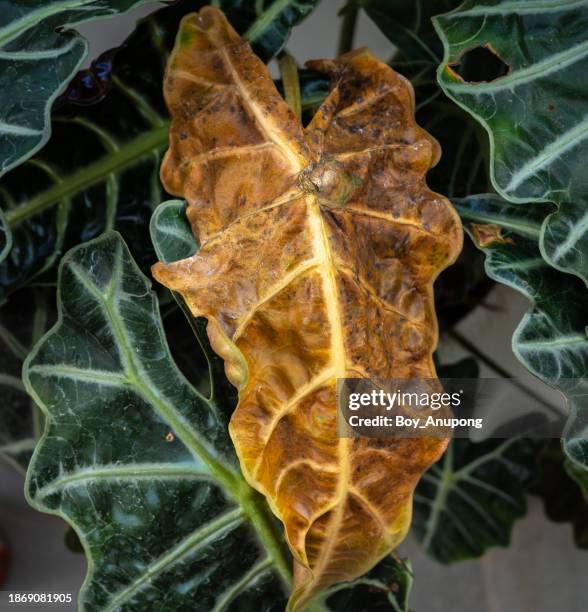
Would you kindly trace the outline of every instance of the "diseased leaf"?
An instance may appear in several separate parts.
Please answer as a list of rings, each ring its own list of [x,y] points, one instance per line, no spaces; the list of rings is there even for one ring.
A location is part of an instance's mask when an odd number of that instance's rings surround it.
[[[411,494],[422,471],[438,458],[447,441],[439,439],[380,440],[338,438],[336,431],[336,379],[351,376],[388,378],[435,377],[432,356],[437,337],[431,285],[440,270],[454,260],[461,246],[461,223],[448,202],[425,187],[424,174],[439,157],[438,144],[414,123],[414,108],[410,84],[364,50],[330,61],[309,62],[309,68],[328,74],[333,80],[332,91],[307,128],[303,128],[280,97],[266,69],[217,9],[209,8],[184,19],[167,71],[165,91],[173,121],[162,176],[167,191],[187,197],[187,215],[201,247],[196,255],[178,263],[154,265],[154,277],[182,296],[195,316],[205,316],[212,348],[224,359],[227,377],[239,390],[239,403],[229,426],[247,482],[265,494],[272,509],[282,519],[295,561],[295,588],[289,606],[300,610],[314,595],[335,582],[352,579],[366,572],[404,538],[410,519]]]
[[[397,612],[409,612],[408,600],[412,583],[412,572],[409,563],[389,555],[367,574],[351,582],[342,583],[322,593],[319,600],[312,605],[322,602],[331,610],[340,610],[346,606],[356,612],[369,611],[375,609],[391,609]],[[152,216],[151,233],[154,245],[159,258],[167,263],[190,256],[198,250],[198,244],[193,235],[185,215],[186,204],[179,200],[173,200],[159,205]],[[236,398],[232,397],[232,389],[221,370],[223,361],[211,350],[205,330],[201,324],[205,319],[192,319],[191,314],[185,308],[186,315],[193,325],[194,330],[208,362],[210,378],[210,395],[215,398],[218,406],[229,418],[236,404]],[[178,342],[176,334],[173,349]],[[183,301],[178,295],[178,301],[183,305]],[[193,350],[190,357],[193,362]]]
[[[250,489],[241,477],[227,431],[226,418],[214,401],[198,393],[179,372],[170,357],[157,307],[157,300],[118,234],[110,233],[69,251],[60,267],[58,323],[40,342],[25,363],[24,378],[28,390],[47,416],[47,427],[28,471],[27,492],[30,503],[37,509],[60,515],[75,527],[89,560],[89,573],[80,595],[80,610],[147,610],[156,605],[163,609],[220,610],[228,608],[238,598],[241,607],[280,608],[284,601],[279,574],[287,584],[290,568],[262,497]]]
[[[22,162],[43,146],[51,134],[50,109],[56,97],[76,72],[86,56],[88,47],[86,40],[72,29],[80,23],[95,19],[119,15],[135,7],[153,0],[30,0],[26,2],[15,0],[7,0],[2,3],[0,14],[0,175]]]
[[[435,72],[443,56],[443,48],[431,20],[432,16],[458,5],[461,0],[361,0],[360,5],[373,22],[397,49],[388,63],[397,71],[410,80],[415,90],[417,123],[431,133],[443,146],[443,154],[439,162],[428,174],[427,181],[432,190],[450,197],[463,196],[488,191],[486,148],[486,134],[472,117],[447,99],[436,80]],[[435,285],[436,311],[441,331],[451,327],[483,300],[494,283],[485,275],[483,255],[468,240],[455,264],[441,274]]]
[[[0,186],[0,207],[5,210],[8,226],[5,233],[0,228],[0,252],[6,243],[2,236],[13,230],[14,244],[0,269],[0,299],[45,271],[53,271],[62,253],[73,246],[114,228],[122,233],[142,269],[146,270],[155,258],[148,236],[148,225],[153,206],[165,199],[159,180],[160,153],[167,144],[168,120],[162,94],[163,72],[168,52],[172,47],[181,17],[207,3],[202,0],[187,0],[142,19],[136,30],[116,53],[109,52],[97,60],[92,71],[75,80],[59,102],[59,107],[53,114],[53,137],[38,155],[4,177]],[[317,1],[293,2],[274,1],[258,14],[253,8],[254,3],[226,0],[222,3],[243,33],[247,32],[268,60],[281,48],[291,28],[310,11]]]
[[[482,195],[454,201],[455,205],[463,219],[474,224],[471,230],[475,241],[486,253],[486,271],[492,278],[519,291],[531,301],[531,308],[525,315],[515,331],[512,342],[513,352],[529,371],[546,383],[565,394],[570,411],[570,418],[564,432],[564,449],[573,462],[581,468],[588,469],[588,408],[586,404],[588,389],[588,334],[588,313],[586,309],[586,288],[580,279],[561,273],[547,264],[539,252],[539,242],[543,220],[552,208],[539,204],[529,207],[511,204],[494,195]]]
[[[443,57],[443,47],[433,26],[431,17],[458,5],[461,0],[361,0],[361,6],[374,23],[397,49],[389,63],[396,70],[411,81],[416,93],[416,117],[418,122],[443,144],[443,155],[439,163],[429,174],[428,181],[432,189],[452,197],[487,191],[488,187],[486,160],[485,135],[477,122],[468,114],[447,100],[435,77],[435,73]],[[464,251],[463,256],[468,263],[472,264],[472,252]],[[483,60],[475,64],[475,68],[484,64]]]
[[[540,238],[541,252],[548,262],[558,269],[575,274],[588,283],[588,176],[584,169],[588,152],[588,83],[584,76],[588,68],[588,2],[581,0],[554,2],[550,0],[521,0],[516,2],[489,0],[467,0],[456,11],[435,18],[435,24],[445,48],[445,57],[438,73],[439,82],[449,97],[474,116],[486,129],[490,138],[492,183],[502,196],[513,202],[550,201],[558,204],[559,210],[546,217],[542,224]],[[485,75],[477,71],[460,74],[463,64],[478,49],[486,50],[487,64],[502,63],[508,72]]]

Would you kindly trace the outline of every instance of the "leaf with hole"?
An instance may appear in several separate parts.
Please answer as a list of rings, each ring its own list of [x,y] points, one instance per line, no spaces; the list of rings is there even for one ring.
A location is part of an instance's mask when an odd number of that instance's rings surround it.
[[[438,144],[414,123],[412,92],[407,82],[364,50],[334,60],[309,62],[308,66],[333,78],[331,92],[307,128],[303,128],[278,93],[264,65],[217,10],[209,8],[184,19],[166,74],[165,93],[172,117],[169,149],[161,171],[166,190],[187,197],[187,215],[201,247],[194,256],[172,264],[157,264],[153,269],[156,279],[183,297],[194,316],[205,316],[212,348],[224,359],[227,377],[239,390],[239,401],[229,428],[247,481],[265,494],[273,510],[283,522],[295,560],[295,586],[289,607],[302,609],[315,594],[339,581],[350,580],[366,572],[404,537],[410,518],[411,493],[421,472],[437,458],[446,444],[444,439],[397,440],[384,445],[375,440],[338,438],[336,431],[335,381],[343,377],[436,377],[431,356],[437,339],[431,282],[458,254],[461,243],[461,223],[448,202],[425,187],[424,174],[439,157]]]
[[[514,202],[551,201],[559,206],[543,220],[539,240],[540,252],[552,266],[588,281],[588,178],[584,161],[588,154],[588,83],[584,76],[588,68],[588,2],[584,0],[522,0],[516,3],[492,0],[467,0],[455,11],[435,18],[435,25],[445,47],[445,56],[438,73],[439,82],[449,97],[475,117],[486,129],[490,138],[490,166],[493,185],[504,198]],[[494,59],[494,74],[463,69],[473,53],[484,53]]]
[[[588,370],[588,314],[586,310],[586,287],[581,280],[571,275],[564,275],[546,263],[538,248],[544,220],[552,208],[547,205],[537,204],[527,207],[510,203],[495,195],[482,195],[453,201],[461,216],[470,226],[474,241],[486,254],[486,269],[489,276],[525,295],[532,303],[513,335],[512,347],[516,356],[530,372],[565,395],[571,413],[564,434],[564,449],[569,458],[580,468],[588,469],[588,441],[586,396],[588,389],[586,374]]]

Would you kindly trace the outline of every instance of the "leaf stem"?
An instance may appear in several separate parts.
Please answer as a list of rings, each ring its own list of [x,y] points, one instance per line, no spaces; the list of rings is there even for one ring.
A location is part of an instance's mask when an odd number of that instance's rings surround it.
[[[285,99],[290,108],[298,119],[301,120],[301,99],[299,78],[298,69],[295,61],[291,55],[286,52],[279,57],[279,67],[283,83]]]
[[[169,123],[165,122],[164,124],[141,135],[122,146],[116,151],[79,170],[53,186],[33,197],[27,202],[5,212],[5,216],[9,226],[13,228],[23,221],[41,212],[67,197],[75,194],[101,181],[111,173],[119,171],[123,168],[127,167],[143,156],[166,145],[168,138]]]
[[[236,496],[245,514],[250,521],[261,543],[271,558],[279,575],[287,589],[290,590],[292,586],[292,576],[291,565],[286,553],[282,544],[282,539],[276,528],[266,504],[265,499],[253,489],[243,479],[242,484],[242,493]]]
[[[338,49],[338,54],[340,55],[349,51],[353,48],[357,18],[359,10],[358,0],[349,0],[340,13],[343,17],[343,22],[341,28]]]

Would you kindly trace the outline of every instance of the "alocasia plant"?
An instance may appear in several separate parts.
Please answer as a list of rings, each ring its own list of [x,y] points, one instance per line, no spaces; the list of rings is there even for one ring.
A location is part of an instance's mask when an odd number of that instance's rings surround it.
[[[564,449],[578,467],[588,471],[588,449],[584,401],[588,320],[585,314],[588,274],[586,253],[588,249],[588,184],[584,167],[587,153],[588,111],[586,82],[580,77],[588,66],[588,45],[585,34],[588,23],[587,2],[576,0],[561,2],[522,0],[518,3],[468,0],[454,11],[433,19],[445,48],[445,56],[438,73],[439,82],[449,96],[470,113],[486,128],[490,139],[490,169],[493,186],[505,198],[525,209],[517,212],[497,199],[475,205],[478,213],[489,207],[499,224],[520,232],[520,219],[533,217],[532,239],[538,243],[538,257],[558,270],[576,275],[584,281],[584,286],[564,277],[560,279],[538,261],[520,275],[516,267],[511,275],[506,269],[492,270],[490,257],[489,274],[529,295],[537,304],[542,314],[526,316],[513,340],[514,351],[533,373],[566,393],[573,414],[565,436]],[[508,67],[508,73],[487,81],[470,74],[467,81],[459,72],[459,66],[475,48],[486,48]],[[505,249],[514,259],[529,259],[525,244]],[[562,286],[563,293],[553,299],[543,287]],[[559,207],[555,212],[532,202],[553,202]],[[509,225],[508,218],[518,220],[514,228]],[[520,278],[531,274],[531,282]],[[526,211],[533,205],[536,211]]]
[[[581,519],[586,488],[583,396],[586,371],[584,85],[576,80],[586,59],[584,2],[470,0],[437,20],[438,38],[430,16],[456,8],[458,0],[349,0],[339,47],[349,50],[353,39],[353,21],[361,10],[375,22],[397,49],[389,62],[411,85],[364,49],[300,69],[288,53],[279,57],[282,78],[273,82],[263,64],[284,50],[290,29],[313,11],[317,0],[217,0],[233,30],[215,8],[185,18],[165,82],[172,129],[161,91],[164,69],[181,18],[202,8],[201,0],[183,0],[147,17],[121,48],[98,57],[90,71],[79,73],[52,107],[85,53],[85,41],[70,29],[79,21],[115,15],[143,2],[125,1],[7,2],[0,21],[0,168],[12,168],[0,185],[0,456],[25,468],[46,414],[46,429],[28,471],[29,500],[36,508],[62,516],[77,532],[90,565],[78,606],[86,610],[282,610],[290,594],[290,609],[408,612],[411,565],[387,554],[405,536],[414,488],[414,533],[431,556],[445,563],[480,555],[491,545],[507,545],[514,521],[525,513],[525,494],[533,485],[546,501],[548,515],[572,521],[581,544],[586,523]],[[338,439],[335,428],[335,378],[350,377],[436,377],[432,358],[438,331],[431,284],[461,249],[461,224],[448,201],[425,187],[425,174],[433,190],[456,198],[455,205],[488,255],[488,276],[517,288],[534,301],[514,339],[514,351],[535,375],[564,391],[572,403],[565,468],[579,485],[561,477],[555,490],[549,480],[565,467],[559,456],[549,454],[551,471],[544,470],[547,450],[526,440],[453,441],[441,461],[425,471],[441,454],[448,440]],[[436,284],[437,315],[447,329],[481,300],[492,281],[479,283],[482,257],[469,243],[456,266]],[[59,266],[59,323],[39,343],[28,358],[23,382],[33,398],[27,398],[18,371],[30,347],[52,319],[55,271],[64,251],[73,248]],[[179,309],[168,291],[156,284],[157,297],[144,274],[156,258],[155,276],[174,291]],[[440,84],[473,118],[444,96],[433,76],[438,64]],[[492,188],[517,202],[515,206],[493,195],[471,196]],[[187,199],[158,205],[168,191]],[[171,144],[159,183],[160,154]],[[486,150],[481,118],[493,138]],[[564,513],[552,498],[572,500]],[[535,32],[549,32],[549,48]],[[51,138],[34,157],[15,167]]]
[[[180,373],[171,359],[157,308],[157,298],[118,234],[113,232],[70,251],[61,263],[58,324],[40,341],[25,365],[25,385],[47,416],[47,428],[29,470],[27,492],[32,506],[62,516],[76,527],[89,560],[89,572],[78,602],[83,610],[138,610],[157,605],[165,609],[226,610],[237,600],[241,609],[281,609],[291,572],[286,550],[263,499],[243,481],[225,425],[230,411],[216,399],[224,382],[213,376],[211,396],[200,394]],[[322,594],[326,607],[359,597],[359,611],[385,602],[398,612],[405,612],[411,572],[402,562],[389,558],[365,577]],[[153,227],[159,254],[166,259],[177,256],[177,242],[165,247],[165,233],[183,231],[173,223],[173,209],[164,206]],[[183,243],[190,248],[189,233]]]
[[[420,473],[438,458],[446,442],[441,439],[398,440],[385,444],[376,440],[339,438],[336,425],[336,379],[347,377],[436,377],[431,357],[437,340],[431,286],[439,271],[457,257],[461,243],[460,221],[448,202],[427,189],[422,176],[439,157],[438,144],[415,124],[411,85],[364,50],[334,60],[309,62],[309,67],[332,76],[333,90],[305,129],[276,90],[267,69],[218,11],[210,8],[184,18],[167,71],[165,93],[172,117],[169,148],[161,173],[166,190],[188,198],[187,214],[201,247],[195,256],[169,265],[159,264],[153,269],[155,277],[183,297],[194,315],[205,316],[212,347],[224,359],[227,376],[239,390],[239,402],[229,426],[245,478],[264,495],[284,525],[296,566],[291,609],[302,609],[315,594],[337,582],[362,575],[402,540],[409,526],[411,494]]]

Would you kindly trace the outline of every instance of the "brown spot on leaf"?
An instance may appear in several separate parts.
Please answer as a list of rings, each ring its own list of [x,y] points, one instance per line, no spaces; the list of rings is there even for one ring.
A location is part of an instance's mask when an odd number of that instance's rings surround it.
[[[483,248],[493,244],[514,244],[514,240],[509,237],[507,238],[502,235],[502,227],[492,224],[472,224],[470,226],[476,242]]]

